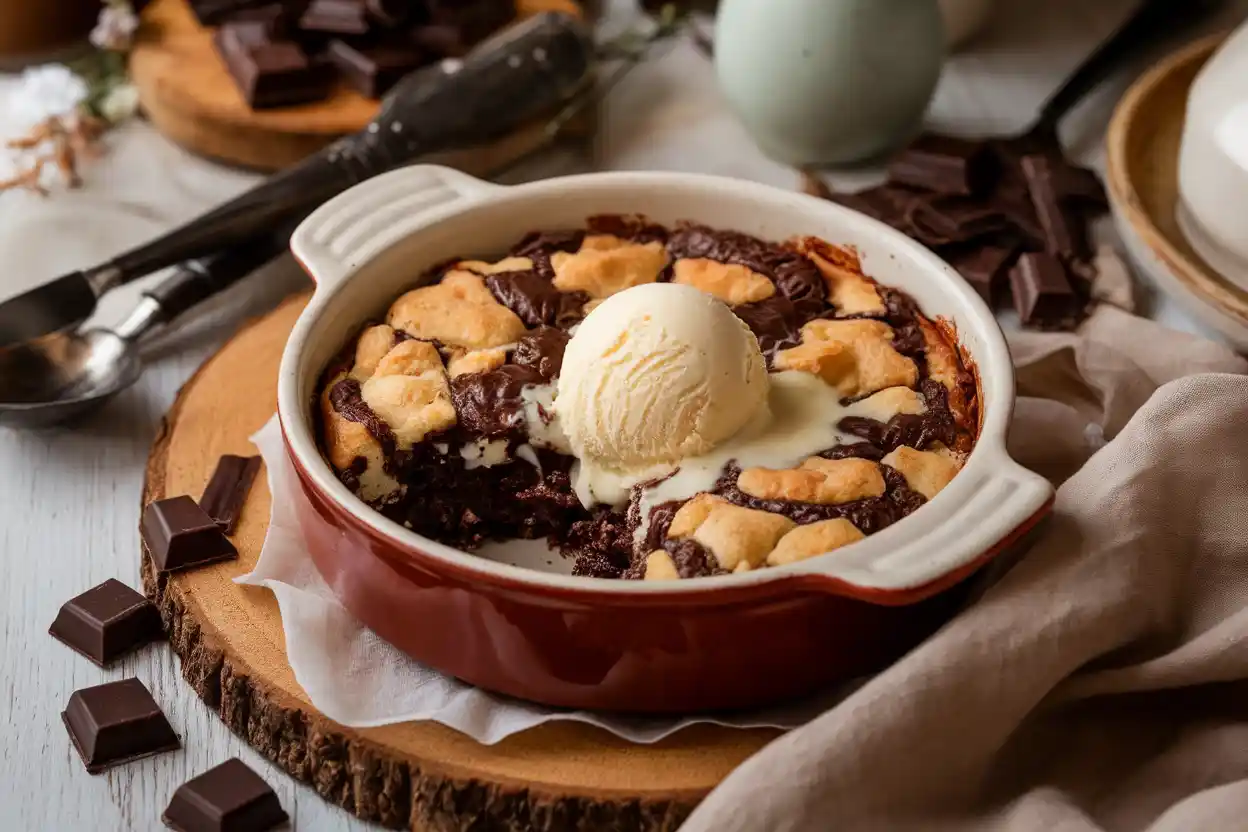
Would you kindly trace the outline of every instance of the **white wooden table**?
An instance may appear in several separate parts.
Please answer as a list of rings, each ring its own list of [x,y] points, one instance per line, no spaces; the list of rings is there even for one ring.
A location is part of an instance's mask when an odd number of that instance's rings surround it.
[[[83,424],[40,434],[0,430],[0,681],[7,713],[0,730],[0,800],[5,830],[160,829],[159,816],[178,784],[235,754],[259,770],[277,790],[297,829],[351,829],[363,826],[281,773],[230,733],[181,680],[175,657],[163,644],[148,648],[103,671],[52,640],[46,631],[62,602],[111,576],[138,586],[138,511],[144,463],[159,422],[181,383],[243,321],[302,284],[302,276],[288,261],[245,281],[180,330],[147,349],[149,367],[142,381]],[[108,157],[88,168],[86,188],[44,200],[20,192],[0,197],[0,298],[72,269],[87,266],[151,237],[247,187],[254,177],[190,157],[140,123],[115,133]],[[997,133],[1020,129],[1059,79],[1124,17],[1132,0],[1012,0],[1004,2],[987,34],[949,64],[930,117],[936,127],[956,132]],[[595,162],[601,168],[694,170],[795,187],[795,173],[762,157],[721,104],[709,62],[691,46],[682,43],[657,61],[637,69],[609,100]],[[89,777],[71,747],[59,716],[72,690],[134,675],[146,682],[184,740],[184,750]],[[1084,162],[1100,163],[1100,141],[1112,104],[1137,70],[1136,66],[1093,97],[1065,125],[1067,142]],[[584,168],[587,160],[566,154],[514,171],[515,178],[542,176]],[[105,322],[117,321],[142,287],[134,285],[107,297],[99,317]],[[1178,329],[1200,330],[1164,300],[1151,313]],[[853,172],[829,177],[841,187],[866,182],[873,172]],[[1248,12],[1248,0],[1237,0],[1221,18],[1225,26]],[[617,17],[631,4],[618,0]],[[13,84],[3,79],[0,96]],[[5,110],[0,97],[0,134]]]

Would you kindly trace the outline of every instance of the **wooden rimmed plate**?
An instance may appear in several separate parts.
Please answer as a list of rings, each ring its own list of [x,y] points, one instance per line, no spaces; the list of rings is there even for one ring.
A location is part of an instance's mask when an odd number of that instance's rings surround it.
[[[1248,351],[1248,292],[1230,282],[1197,255],[1182,232],[1177,218],[1179,150],[1189,92],[1197,74],[1226,36],[1220,35],[1194,42],[1153,67],[1130,88],[1117,107],[1107,135],[1107,186],[1116,223],[1129,255],[1148,278],[1203,323],[1217,331],[1240,351]]]

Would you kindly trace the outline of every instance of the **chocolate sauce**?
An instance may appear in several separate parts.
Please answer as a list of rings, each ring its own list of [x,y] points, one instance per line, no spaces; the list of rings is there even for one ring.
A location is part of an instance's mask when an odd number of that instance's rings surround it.
[[[863,417],[850,416],[842,418],[837,426],[842,431],[864,439],[867,443],[888,453],[903,445],[922,450],[937,441],[951,448],[957,446],[958,428],[948,405],[947,390],[941,383],[928,379],[920,383],[920,391],[925,400],[926,410],[921,414],[897,414],[886,423]]]
[[[528,326],[569,326],[583,317],[582,309],[590,297],[582,292],[561,292],[555,288],[549,277],[541,273],[536,267],[532,270],[503,272],[488,276],[485,282],[496,299],[514,313]]]
[[[329,396],[331,405],[338,414],[349,420],[363,425],[382,447],[387,457],[394,456],[396,443],[394,434],[390,426],[375,413],[363,399],[360,381],[353,378],[345,378],[332,385]]]
[[[565,330],[552,327],[543,327],[523,336],[518,342],[512,356],[512,361],[517,365],[535,370],[546,381],[551,382],[558,376],[563,360],[565,350],[570,338]]]

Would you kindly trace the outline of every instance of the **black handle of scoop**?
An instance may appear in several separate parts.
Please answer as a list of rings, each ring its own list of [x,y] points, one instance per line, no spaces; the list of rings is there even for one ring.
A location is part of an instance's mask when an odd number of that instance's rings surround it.
[[[538,15],[493,36],[461,61],[446,61],[409,75],[384,98],[379,113],[366,129],[337,141],[324,150],[188,224],[84,274],[98,293],[175,263],[212,253],[261,235],[296,215],[303,215],[332,196],[368,178],[431,153],[455,147],[488,142],[546,114],[571,98],[586,82],[593,55],[593,43],[583,23],[568,15],[550,12]]]
[[[184,262],[168,277],[144,294],[157,302],[159,308],[153,311],[151,325],[168,323],[200,303],[230,287],[262,266],[280,256],[288,246],[293,226],[288,226],[278,233],[261,236],[212,255]]]
[[[1123,63],[1163,38],[1170,36],[1222,4],[1221,0],[1143,0],[1130,18],[1090,55],[1046,101],[1031,132],[1054,131],[1058,123],[1073,107]]]

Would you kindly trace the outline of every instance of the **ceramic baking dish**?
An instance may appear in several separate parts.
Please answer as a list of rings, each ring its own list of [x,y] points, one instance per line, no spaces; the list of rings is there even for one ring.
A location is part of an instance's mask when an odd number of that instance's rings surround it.
[[[294,253],[318,286],[294,328],[281,362],[278,407],[284,435],[307,500],[299,510],[313,562],[347,608],[378,633],[416,659],[475,685],[550,705],[639,712],[700,711],[752,707],[793,697],[886,664],[940,624],[957,604],[957,593],[947,592],[1040,520],[1053,502],[1049,483],[1010,460],[1004,445],[1014,400],[1013,370],[1003,337],[988,307],[947,265],[919,245],[875,220],[813,197],[742,181],[673,173],[606,173],[563,178],[515,187],[493,186],[449,169],[418,165],[366,181],[323,205],[300,226],[291,240]],[[858,248],[867,274],[910,293],[929,316],[946,319],[978,371],[982,422],[978,443],[960,474],[934,499],[904,520],[833,554],[742,574],[669,582],[616,581],[572,576],[552,557],[531,558],[532,542],[492,546],[488,556],[466,553],[413,533],[369,508],[343,485],[319,453],[312,413],[319,375],[364,321],[376,318],[431,265],[461,255],[486,256],[501,252],[528,231],[581,225],[589,215],[638,212],[664,224],[686,219],[775,239],[806,233]]]

